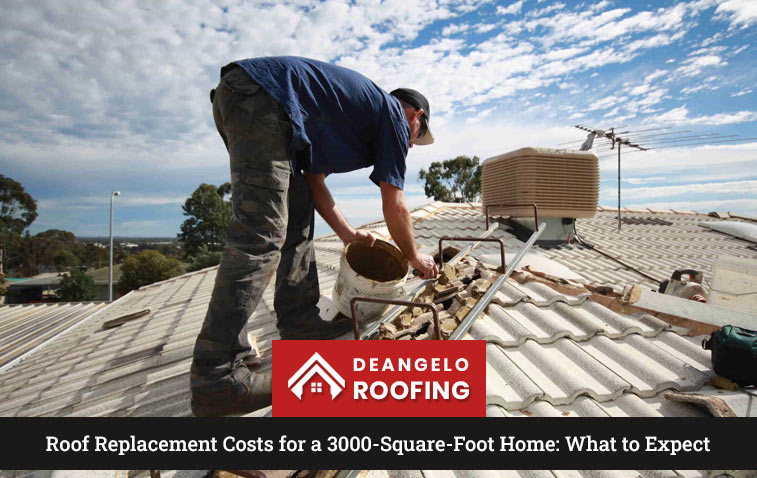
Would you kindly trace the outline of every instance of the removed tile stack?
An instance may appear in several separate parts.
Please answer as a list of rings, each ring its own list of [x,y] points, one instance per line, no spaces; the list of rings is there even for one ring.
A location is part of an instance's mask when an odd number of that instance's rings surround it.
[[[434,304],[438,312],[441,334],[444,339],[448,339],[464,318],[492,284],[498,273],[493,272],[494,267],[471,258],[464,258],[453,265],[447,263],[439,279],[427,286],[413,301]],[[379,326],[378,340],[426,340],[435,337],[435,332],[432,312],[426,312],[422,307],[408,307],[394,319]]]

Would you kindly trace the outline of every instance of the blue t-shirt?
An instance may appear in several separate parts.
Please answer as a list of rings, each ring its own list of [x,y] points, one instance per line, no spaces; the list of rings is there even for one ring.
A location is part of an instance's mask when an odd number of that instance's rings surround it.
[[[404,112],[399,101],[364,76],[352,70],[323,62],[299,57],[266,57],[235,61],[269,94],[282,106],[289,116],[294,131],[289,153],[294,167],[313,173],[339,173],[374,166],[370,178],[377,186],[381,180],[402,189],[406,170],[405,160],[409,146],[410,132]]]

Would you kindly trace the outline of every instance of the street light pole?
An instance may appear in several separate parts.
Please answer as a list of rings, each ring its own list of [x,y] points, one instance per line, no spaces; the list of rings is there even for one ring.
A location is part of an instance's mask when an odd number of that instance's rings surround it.
[[[120,191],[112,191],[110,199],[110,238],[109,261],[109,301],[112,302],[113,298],[113,207],[114,197],[120,195]]]

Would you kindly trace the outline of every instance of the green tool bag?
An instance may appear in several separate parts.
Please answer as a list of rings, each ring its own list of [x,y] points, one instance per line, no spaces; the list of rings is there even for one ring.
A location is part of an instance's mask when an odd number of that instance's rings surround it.
[[[742,386],[751,385],[757,385],[757,332],[730,325],[726,325],[711,335],[709,340],[705,339],[702,343],[703,348],[712,352],[711,358],[714,371],[719,375],[733,381]]]

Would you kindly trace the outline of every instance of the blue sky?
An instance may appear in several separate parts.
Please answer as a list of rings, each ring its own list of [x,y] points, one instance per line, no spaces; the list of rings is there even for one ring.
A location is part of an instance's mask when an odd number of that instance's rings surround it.
[[[141,2],[99,2],[90,0],[20,1],[6,1],[0,31],[0,172],[22,183],[38,202],[39,217],[30,229],[34,233],[55,227],[82,235],[107,235],[110,190],[123,192],[116,200],[116,234],[126,236],[175,236],[183,219],[180,205],[201,182],[219,184],[228,180],[228,162],[223,145],[215,130],[207,97],[221,66],[236,59],[272,55],[303,55],[356,69],[387,90],[405,85],[422,91],[430,99],[436,144],[410,150],[406,194],[411,207],[427,203],[416,173],[430,163],[463,154],[486,158],[525,146],[552,147],[586,137],[571,126],[580,123],[602,128],[626,125],[633,130],[664,127],[701,133],[739,134],[743,138],[757,137],[756,48],[757,2],[750,0],[660,2],[595,2],[432,0],[255,2],[220,0]],[[728,211],[757,215],[757,140],[682,148],[668,148],[624,156],[623,195],[625,206]],[[328,183],[348,219],[356,225],[381,218],[379,190],[368,179],[369,169],[330,177]],[[601,160],[601,204],[615,205],[617,162],[612,152]],[[330,232],[319,219],[318,234]]]

